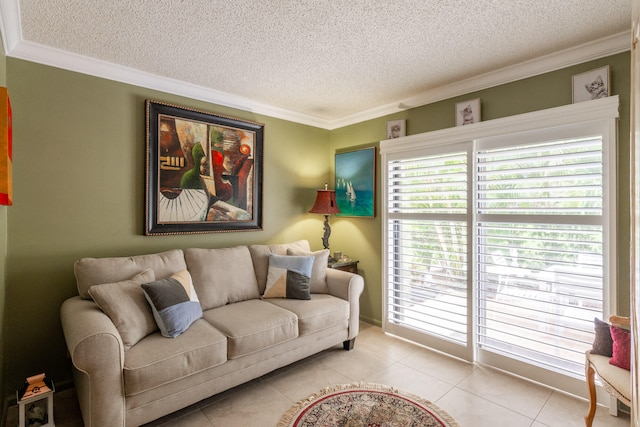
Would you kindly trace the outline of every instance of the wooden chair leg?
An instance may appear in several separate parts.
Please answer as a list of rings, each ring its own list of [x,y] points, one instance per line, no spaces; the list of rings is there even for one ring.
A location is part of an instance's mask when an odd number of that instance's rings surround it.
[[[594,378],[596,373],[587,359],[585,371],[587,383],[589,394],[589,410],[585,417],[585,423],[586,427],[592,427],[593,420],[596,412],[597,404],[596,390]]]

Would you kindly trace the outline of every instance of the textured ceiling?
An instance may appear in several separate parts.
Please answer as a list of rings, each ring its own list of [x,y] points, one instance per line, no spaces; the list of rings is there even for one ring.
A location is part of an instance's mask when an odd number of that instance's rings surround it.
[[[185,82],[222,95],[232,95],[241,108],[243,99],[329,123],[386,105],[401,103],[427,91],[627,31],[630,27],[631,5],[629,0],[480,0],[469,2],[454,0],[279,0],[273,1],[231,0],[2,0],[15,8],[21,31],[16,50],[23,44],[55,49],[48,56],[61,51],[100,60],[105,66],[115,64],[174,81]],[[4,17],[4,31],[15,26]]]

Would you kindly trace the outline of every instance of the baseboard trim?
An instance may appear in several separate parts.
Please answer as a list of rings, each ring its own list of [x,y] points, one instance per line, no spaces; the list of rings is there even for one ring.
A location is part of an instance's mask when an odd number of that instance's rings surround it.
[[[360,319],[361,321],[380,327],[382,327],[382,322],[378,319],[374,319],[366,316],[362,316],[361,314]]]

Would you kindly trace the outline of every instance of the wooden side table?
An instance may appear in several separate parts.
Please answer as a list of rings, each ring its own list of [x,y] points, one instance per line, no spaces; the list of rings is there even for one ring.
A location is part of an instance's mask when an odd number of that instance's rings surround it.
[[[358,274],[358,271],[357,266],[359,261],[357,260],[352,260],[348,261],[344,261],[342,262],[340,261],[330,262],[328,265],[329,268],[345,271],[356,274]]]

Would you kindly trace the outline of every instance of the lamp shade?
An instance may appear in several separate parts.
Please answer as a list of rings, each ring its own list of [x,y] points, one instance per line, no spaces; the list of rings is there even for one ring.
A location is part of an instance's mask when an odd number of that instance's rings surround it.
[[[314,205],[309,212],[327,215],[341,213],[341,212],[337,205],[335,194],[335,190],[328,190],[317,190],[317,196]]]

